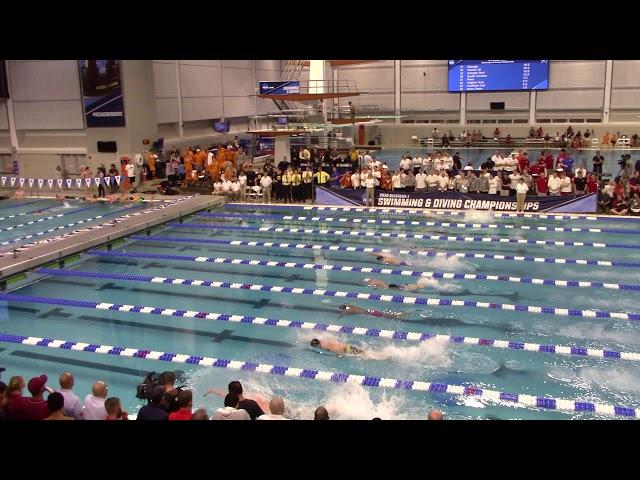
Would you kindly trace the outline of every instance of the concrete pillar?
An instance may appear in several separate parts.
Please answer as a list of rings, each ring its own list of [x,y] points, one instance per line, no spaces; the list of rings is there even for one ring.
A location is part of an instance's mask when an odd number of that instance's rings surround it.
[[[604,94],[603,117],[603,123],[609,123],[610,113],[611,94],[612,86],[613,60],[606,60],[605,81]]]
[[[309,93],[325,93],[325,60],[310,60],[309,79]]]
[[[280,136],[275,136],[274,163],[276,166],[282,161],[285,156],[288,161],[291,161],[290,154],[290,137],[287,135]]]
[[[531,91],[530,94],[529,120],[529,124],[533,125],[535,124],[535,120],[537,93],[536,91]]]

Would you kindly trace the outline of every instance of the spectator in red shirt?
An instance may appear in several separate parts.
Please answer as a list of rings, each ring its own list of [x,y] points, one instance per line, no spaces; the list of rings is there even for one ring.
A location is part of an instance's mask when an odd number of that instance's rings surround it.
[[[548,192],[548,180],[544,171],[542,171],[538,177],[536,179],[536,187],[538,194],[538,196],[547,196]]]
[[[640,192],[640,171],[636,170],[631,178],[629,179],[628,184],[630,191],[630,197],[636,192]]]
[[[25,412],[26,398],[21,394],[25,387],[25,382],[23,377],[19,376],[15,376],[10,379],[5,395],[6,395],[6,401],[4,408],[7,420],[26,420],[26,410]]]
[[[549,172],[553,170],[554,159],[553,154],[549,151],[545,157],[546,173],[549,174]]]
[[[43,420],[51,415],[47,402],[43,397],[46,387],[46,383],[48,378],[45,374],[31,379],[28,384],[28,389],[32,396],[26,400],[25,407],[25,419],[30,420]]]
[[[587,192],[590,193],[597,193],[598,185],[597,180],[594,174],[590,173],[589,173],[587,177]]]
[[[529,168],[529,161],[527,156],[527,152],[525,152],[520,155],[517,158],[519,166],[519,171],[522,173],[527,169]]]
[[[175,412],[169,414],[168,420],[192,420],[192,394],[191,390],[185,390],[180,390],[178,394],[178,401],[179,409]]]

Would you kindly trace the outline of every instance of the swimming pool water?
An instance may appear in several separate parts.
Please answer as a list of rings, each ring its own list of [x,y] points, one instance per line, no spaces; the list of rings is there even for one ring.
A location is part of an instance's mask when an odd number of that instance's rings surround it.
[[[627,229],[631,232],[616,234],[530,231],[521,229],[465,228],[282,220],[282,215],[408,220],[406,215],[365,212],[317,212],[296,207],[248,209],[230,205],[209,212],[233,214],[242,220],[194,215],[113,246],[112,253],[127,252],[131,257],[112,256],[107,249],[86,253],[63,269],[78,272],[97,272],[109,275],[135,275],[406,296],[627,313],[637,313],[637,290],[582,288],[486,280],[436,279],[413,276],[286,267],[287,262],[380,268],[374,257],[361,252],[200,243],[196,240],[248,241],[386,248],[396,252],[407,249],[563,258],[611,260],[640,263],[637,248],[546,246],[527,244],[474,242],[234,230],[227,227],[280,227],[416,234],[533,239],[602,243],[638,247],[637,222],[496,218],[486,213],[472,213],[463,218],[438,215],[415,215],[411,218],[426,221]],[[590,401],[640,407],[640,375],[635,361],[561,355],[434,340],[419,342],[240,323],[9,301],[0,303],[0,328],[2,332],[295,367],[478,387],[513,393]],[[33,271],[21,283],[10,285],[11,293],[37,296],[210,312],[403,331],[638,352],[640,345],[639,321],[610,318],[591,318],[472,307],[417,305],[356,298],[131,281],[41,274]],[[107,381],[110,395],[121,397],[124,408],[135,412],[142,402],[135,398],[135,387],[147,371],[185,370],[184,382],[194,388],[194,408],[206,407],[210,413],[223,404],[221,398],[203,395],[209,387],[225,390],[229,380],[241,379],[247,391],[284,396],[290,417],[311,419],[316,406],[326,404],[332,418],[424,418],[431,407],[443,410],[448,418],[551,419],[609,418],[587,412],[572,413],[491,403],[478,399],[447,394],[377,388],[141,359],[2,343],[0,364],[6,367],[5,378],[18,373],[26,378],[45,372],[55,387],[58,374],[68,369],[76,375],[76,391],[83,399],[96,379]],[[636,268],[530,262],[492,259],[398,255],[409,265],[387,268],[420,272],[451,272],[563,280],[606,282],[638,286]],[[320,355],[307,346],[312,337],[335,337],[376,354],[381,360]],[[195,262],[188,259],[143,258],[147,254],[276,261],[283,263],[272,266]],[[405,313],[401,320],[362,315],[341,315],[341,303]],[[417,292],[374,290],[362,282],[368,276],[403,285],[421,280],[423,289]]]

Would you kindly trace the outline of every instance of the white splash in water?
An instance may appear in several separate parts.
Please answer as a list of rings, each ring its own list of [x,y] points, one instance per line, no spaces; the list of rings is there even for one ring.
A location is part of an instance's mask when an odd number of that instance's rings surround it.
[[[492,211],[470,210],[465,212],[464,218],[465,222],[480,223],[489,223],[495,221],[494,213]]]
[[[462,288],[455,284],[447,282],[442,282],[436,279],[432,278],[419,278],[416,283],[419,286],[424,289],[432,289],[444,292],[458,292]]]
[[[388,360],[411,365],[422,364],[430,366],[436,366],[447,367],[451,365],[452,361],[449,352],[449,342],[445,339],[432,339],[415,345],[407,346],[399,346],[399,344],[390,344],[379,350],[367,350],[366,358],[376,360]]]
[[[63,204],[63,208],[67,209],[72,208],[74,207],[66,201],[64,201]]]
[[[412,265],[440,270],[445,270],[457,272],[464,271],[475,271],[475,266],[465,261],[459,257],[448,257],[440,256],[434,257],[417,256],[413,257],[412,256],[410,261]]]
[[[604,386],[622,393],[640,393],[640,376],[637,368],[629,368],[621,367],[605,368],[585,367],[580,370],[580,376],[590,383],[594,385]]]

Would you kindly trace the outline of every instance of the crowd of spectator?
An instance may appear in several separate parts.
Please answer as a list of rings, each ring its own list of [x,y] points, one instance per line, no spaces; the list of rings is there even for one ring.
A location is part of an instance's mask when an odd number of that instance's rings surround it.
[[[59,376],[59,388],[53,389],[47,385],[48,378],[45,374],[31,378],[27,384],[22,376],[12,376],[7,384],[0,382],[0,420],[129,420],[129,413],[123,410],[120,399],[108,396],[108,385],[102,381],[98,381],[93,384],[91,393],[87,394],[82,402],[73,389],[75,380],[71,373],[65,372]],[[193,391],[182,386],[176,387],[176,376],[174,372],[167,371],[156,377],[152,384],[148,375],[139,396],[147,402],[139,410],[135,418],[140,421],[211,420],[290,420],[285,408],[285,400],[277,395],[268,401],[262,396],[256,400],[244,397],[242,384],[238,381],[230,382],[226,393],[211,388],[208,393],[215,393],[224,399],[222,406],[209,413],[205,408],[194,409]],[[313,420],[330,420],[329,412],[323,405],[315,410]],[[428,420],[443,420],[443,414],[436,409],[428,413]],[[23,395],[26,388],[31,396]]]

